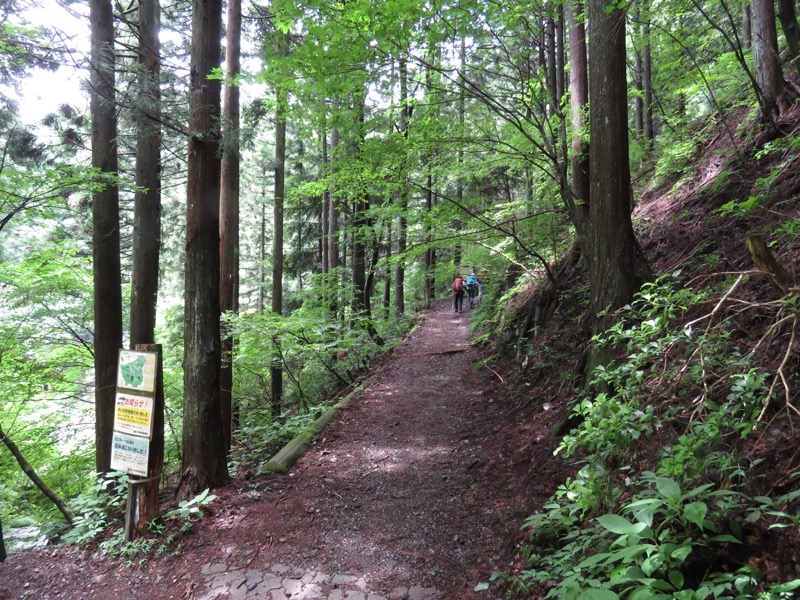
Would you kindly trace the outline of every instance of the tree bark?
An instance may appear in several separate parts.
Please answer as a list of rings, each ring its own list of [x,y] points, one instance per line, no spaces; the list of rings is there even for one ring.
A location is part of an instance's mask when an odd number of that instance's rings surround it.
[[[778,8],[777,15],[782,27],[789,51],[789,62],[796,62],[800,53],[800,26],[798,22],[795,4],[795,0],[778,0]]]
[[[223,147],[221,167],[220,224],[220,311],[236,314],[239,308],[239,235],[240,149],[239,127],[240,123],[240,96],[237,78],[240,73],[240,49],[242,12],[240,0],[228,0],[226,43],[226,66],[227,78],[224,90],[223,137]],[[222,342],[222,354],[220,384],[220,398],[224,440],[226,451],[231,449],[234,411],[232,395],[233,381],[233,367],[232,358],[235,342],[230,332],[225,332]]]
[[[118,355],[122,344],[122,302],[120,260],[119,196],[118,191],[117,125],[115,101],[115,59],[112,5],[109,0],[90,0],[91,40],[91,68],[92,166],[111,178],[92,196],[93,238],[94,321],[95,402],[96,412],[96,468],[98,473],[110,472],[110,468]]]
[[[742,5],[742,43],[745,48],[750,48],[752,43],[752,17],[751,0],[743,0]]]
[[[220,291],[219,287],[220,259],[219,253],[220,145],[220,82],[207,76],[220,65],[222,20],[222,0],[193,0],[193,9],[189,107],[190,111],[188,169],[185,293],[183,459],[179,495],[190,497],[207,488],[215,488],[229,481],[222,425],[220,398]]]
[[[774,129],[776,119],[787,106],[785,86],[780,63],[777,40],[777,30],[775,18],[774,0],[752,0],[753,50],[756,80],[758,84],[760,95],[759,101],[762,121],[768,129]]]
[[[138,59],[140,66],[137,114],[136,181],[137,188],[134,198],[134,212],[130,327],[130,347],[135,348],[137,344],[154,344],[158,290],[161,226],[161,137],[160,50],[159,32],[160,28],[160,9],[159,0],[141,0],[139,8],[139,19],[140,25],[138,49]]]
[[[617,8],[608,13],[606,0],[589,0],[589,54],[592,58],[589,81],[590,111],[590,164],[589,259],[591,304],[595,334],[603,330],[610,324],[610,312],[630,301],[643,280],[642,269],[646,270],[632,227],[630,205],[630,172],[628,152],[627,89],[625,39],[625,12]]]
[[[330,193],[327,189],[322,192],[321,199],[321,249],[322,273],[328,273],[330,269],[329,256],[329,215]],[[327,129],[323,128],[321,135],[321,162],[323,171],[322,176],[327,176],[329,167],[328,162],[328,148]]]
[[[11,453],[25,474],[38,489],[55,505],[65,518],[68,523],[72,524],[74,520],[74,514],[67,504],[41,479],[33,468],[24,457],[15,443],[8,437],[0,425],[0,439]]]
[[[399,257],[395,271],[395,315],[402,315],[405,311],[405,253],[407,246],[408,225],[407,212],[408,208],[409,186],[408,149],[404,145],[401,172],[402,179],[398,199],[398,240],[397,253]],[[399,128],[404,142],[408,142],[409,134],[408,81],[407,61],[402,57],[399,62],[400,94],[401,111]]]
[[[339,222],[338,203],[334,188],[333,193],[329,192],[329,212],[328,225],[329,229],[328,248],[328,257],[330,272],[337,272],[340,266],[339,247]],[[330,295],[330,302],[331,310],[335,316],[338,314],[338,281],[336,276],[332,276],[328,279],[329,285],[328,292]],[[331,167],[331,173],[334,177],[339,169],[335,165],[337,158],[339,142],[339,134],[338,127],[333,127],[331,131],[331,142],[332,160],[334,164]]]
[[[7,557],[7,553],[3,535],[2,522],[0,519],[0,563],[4,562]]]
[[[274,195],[273,234],[272,312],[278,315],[282,314],[283,307],[284,223],[285,175],[286,145],[286,93],[280,83],[276,91]],[[270,369],[272,411],[273,417],[281,414],[283,393],[283,367],[279,356],[273,356],[273,363]],[[279,41],[278,55],[284,56],[288,40],[283,35]],[[280,340],[276,338],[275,342],[280,345]]]
[[[589,144],[585,141],[586,115],[589,97],[586,34],[583,18],[583,5],[579,0],[567,4],[567,16],[569,31],[571,120],[572,138],[572,199],[568,204],[571,219],[575,227],[578,243],[584,255],[588,256],[588,228],[590,193],[589,170]]]

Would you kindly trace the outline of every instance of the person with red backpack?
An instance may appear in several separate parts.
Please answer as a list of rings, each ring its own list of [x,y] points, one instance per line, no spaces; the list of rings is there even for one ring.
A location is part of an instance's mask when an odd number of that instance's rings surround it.
[[[454,312],[462,313],[462,311],[464,294],[466,290],[466,283],[460,274],[457,274],[453,282],[454,304],[453,302]]]

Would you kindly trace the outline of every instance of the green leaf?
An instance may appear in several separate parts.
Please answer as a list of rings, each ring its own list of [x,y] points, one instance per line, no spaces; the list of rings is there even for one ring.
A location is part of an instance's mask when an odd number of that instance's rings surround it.
[[[489,589],[491,585],[487,582],[480,582],[473,588],[475,592],[481,591],[485,591]]]
[[[619,596],[614,592],[610,590],[591,588],[582,591],[580,597],[585,600],[619,600]]]
[[[703,529],[703,522],[708,510],[707,505],[703,502],[692,502],[684,507],[684,518],[688,521]]]
[[[673,479],[660,477],[656,479],[656,485],[657,489],[662,496],[667,499],[679,499],[681,496],[681,491],[679,486]]]
[[[676,589],[679,590],[683,587],[685,581],[684,576],[682,572],[677,570],[671,570],[668,575],[669,580]]]
[[[598,519],[597,519],[601,526],[613,533],[629,535],[631,534],[635,535],[640,533],[648,526],[644,523],[633,523],[618,515],[613,514],[601,515]]]

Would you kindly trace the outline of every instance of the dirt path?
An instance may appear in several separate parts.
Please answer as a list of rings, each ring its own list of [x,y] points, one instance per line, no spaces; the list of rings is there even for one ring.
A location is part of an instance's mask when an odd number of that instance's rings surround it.
[[[455,314],[447,301],[427,313],[423,322],[337,417],[288,475],[237,482],[214,502],[214,513],[197,525],[178,556],[153,558],[136,568],[82,555],[72,550],[45,551],[40,555],[16,556],[0,567],[1,596],[51,598],[194,598],[198,600],[246,598],[294,598],[340,600],[412,599],[492,600],[501,596],[490,591],[474,591],[475,586],[488,580],[494,571],[508,569],[532,492],[527,463],[514,465],[509,414],[498,377],[488,369],[473,370],[483,353],[469,344],[468,313]]]

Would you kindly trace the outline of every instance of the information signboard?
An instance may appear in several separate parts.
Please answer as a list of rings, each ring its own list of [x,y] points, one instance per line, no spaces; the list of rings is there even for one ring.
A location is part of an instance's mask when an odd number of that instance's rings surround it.
[[[126,434],[115,431],[113,435],[111,459],[111,469],[147,478],[148,472],[149,439]]]
[[[153,408],[154,400],[150,397],[132,394],[122,391],[117,391],[115,403],[114,431],[150,438],[152,437],[153,415]]]

